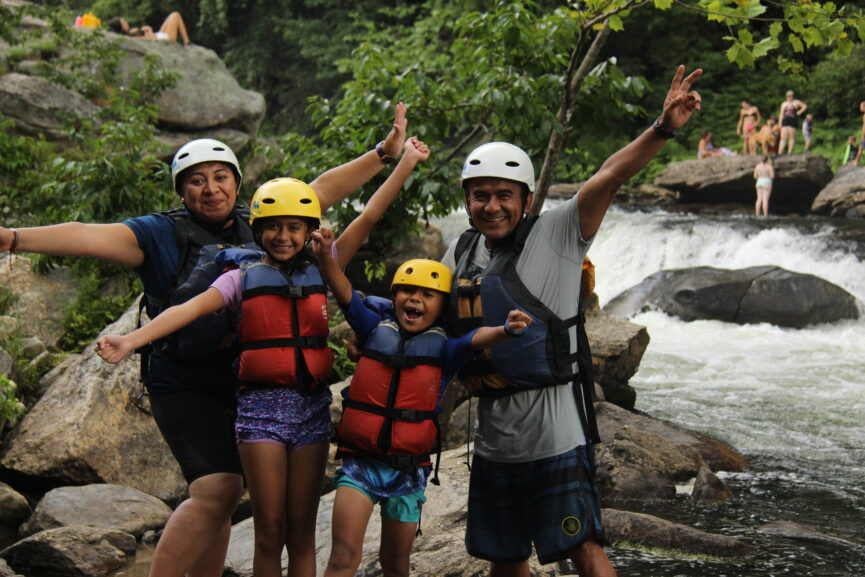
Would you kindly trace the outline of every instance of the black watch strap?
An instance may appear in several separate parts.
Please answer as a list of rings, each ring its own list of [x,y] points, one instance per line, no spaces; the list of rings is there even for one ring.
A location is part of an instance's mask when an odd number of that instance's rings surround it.
[[[669,130],[665,128],[661,125],[661,115],[655,121],[653,125],[653,129],[656,135],[664,139],[672,139],[677,136],[677,132],[674,130]]]
[[[375,150],[381,162],[385,164],[389,164],[393,162],[394,158],[390,156],[384,151],[383,147],[384,141],[378,142],[375,147]]]

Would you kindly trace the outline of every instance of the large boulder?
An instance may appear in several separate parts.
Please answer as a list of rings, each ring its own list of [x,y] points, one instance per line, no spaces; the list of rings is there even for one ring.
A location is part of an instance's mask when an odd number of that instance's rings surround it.
[[[789,271],[777,266],[760,266],[736,270],[701,267],[660,271],[646,278],[639,284],[626,290],[606,304],[605,311],[626,318],[644,310],[659,310],[687,321],[699,319],[711,319],[743,324],[764,322],[786,327],[801,328],[809,325],[858,318],[858,309],[855,297],[842,288],[816,276]]]
[[[6,560],[13,569],[26,575],[38,575],[46,577],[101,577],[124,566],[128,557],[134,555],[136,546],[135,537],[124,532],[83,526],[70,526],[44,531],[24,539],[1,551],[0,556]]]
[[[21,133],[33,136],[43,135],[50,140],[60,140],[67,137],[64,128],[64,116],[71,114],[82,118],[94,118],[98,107],[78,93],[40,77],[27,75],[14,72],[10,72],[0,76],[0,112],[5,118],[14,119],[17,130]]]
[[[96,484],[76,487],[61,487],[50,491],[42,497],[28,521],[22,525],[19,532],[25,536],[49,529],[73,525],[82,525],[97,528],[118,530],[139,537],[149,530],[157,530],[163,527],[171,514],[171,508],[157,498],[132,488],[105,484]]]
[[[723,204],[734,203],[753,207],[756,197],[753,170],[760,159],[756,156],[736,155],[670,163],[654,181],[654,185],[677,192],[681,204]],[[793,154],[774,157],[775,177],[770,209],[779,213],[807,213],[819,192],[833,178],[828,160],[821,156]]]
[[[106,363],[95,354],[91,345],[56,378],[48,390],[7,438],[0,454],[0,465],[13,472],[33,479],[43,485],[52,486],[109,483],[135,488],[168,502],[177,502],[185,495],[186,484],[175,461],[150,415],[146,397],[142,398],[139,380],[139,359],[134,356],[116,365]],[[126,334],[135,328],[137,317],[137,305],[133,305],[121,319],[104,330],[106,334]]]
[[[813,202],[811,208],[813,213],[836,217],[857,218],[861,219],[865,218],[865,167],[842,166],[838,169],[833,180],[824,188],[820,192]]]

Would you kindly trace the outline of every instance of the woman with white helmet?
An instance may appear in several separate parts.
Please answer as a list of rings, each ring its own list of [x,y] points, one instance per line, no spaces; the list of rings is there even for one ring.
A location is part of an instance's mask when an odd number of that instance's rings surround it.
[[[231,516],[243,490],[241,471],[233,431],[235,409],[233,375],[230,364],[235,352],[221,347],[230,320],[214,315],[201,326],[188,328],[153,344],[144,378],[156,423],[179,463],[189,486],[189,497],[172,514],[155,551],[150,571],[151,576],[221,575],[228,544]],[[65,256],[91,256],[135,269],[144,286],[147,310],[152,318],[167,307],[184,301],[207,289],[213,278],[198,278],[209,271],[201,265],[217,245],[245,245],[254,242],[248,214],[237,205],[242,173],[234,152],[224,143],[211,139],[198,139],[183,146],[174,157],[171,170],[172,182],[184,206],[112,224],[69,223],[21,229],[0,228],[0,252],[29,252]],[[394,124],[386,139],[367,153],[350,162],[325,172],[310,184],[318,196],[322,212],[358,188],[401,151],[405,136],[405,106],[398,104]],[[202,344],[201,336],[211,336],[211,342]]]

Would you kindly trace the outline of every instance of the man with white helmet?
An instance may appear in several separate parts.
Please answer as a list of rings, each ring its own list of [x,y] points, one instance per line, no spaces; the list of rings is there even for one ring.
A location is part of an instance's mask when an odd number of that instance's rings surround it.
[[[231,516],[244,490],[234,436],[234,381],[231,363],[235,353],[223,343],[230,320],[219,315],[209,315],[201,325],[192,326],[152,345],[144,377],[150,397],[152,412],[161,432],[178,461],[189,486],[189,497],[172,513],[154,553],[149,575],[163,577],[190,575],[221,576],[229,537]],[[230,147],[214,139],[200,139],[187,143],[176,153],[171,169],[172,182],[184,207],[111,224],[67,223],[16,230],[0,227],[0,253],[20,251],[66,256],[91,256],[135,269],[144,284],[146,306],[150,317],[207,289],[213,278],[198,278],[207,267],[195,266],[206,261],[217,245],[242,245],[254,242],[248,214],[237,206],[242,173],[236,157]],[[350,162],[325,172],[310,184],[319,197],[322,212],[361,186],[402,150],[406,124],[404,104],[397,105],[395,122],[387,138],[367,153]]]
[[[665,100],[663,110],[653,126],[608,159],[572,199],[534,219],[528,218],[535,186],[533,165],[527,153],[510,143],[494,142],[480,146],[468,155],[461,178],[472,228],[451,244],[443,260],[454,272],[451,326],[460,334],[476,326],[501,324],[505,312],[516,307],[529,313],[535,320],[522,335],[490,351],[460,374],[460,378],[479,398],[470,485],[466,545],[471,555],[491,561],[491,576],[529,576],[528,559],[534,546],[541,564],[571,558],[582,577],[616,575],[604,551],[599,499],[593,480],[592,444],[598,441],[591,400],[591,383],[579,383],[585,360],[578,359],[577,325],[579,318],[581,263],[618,188],[646,165],[700,105],[699,93],[688,91],[702,72],[698,69],[686,77],[680,65]]]

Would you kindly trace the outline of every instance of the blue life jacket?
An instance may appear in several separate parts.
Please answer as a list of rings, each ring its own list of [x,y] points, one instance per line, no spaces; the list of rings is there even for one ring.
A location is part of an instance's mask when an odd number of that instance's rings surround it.
[[[471,259],[478,242],[483,242],[483,235],[475,228],[467,230],[458,239],[454,255],[456,264],[450,307],[449,328],[459,336],[481,326],[498,326],[504,324],[510,310],[519,309],[533,316],[533,322],[522,336],[485,351],[462,368],[459,373],[460,380],[477,396],[502,397],[519,391],[571,383],[581,388],[578,405],[586,437],[594,442],[599,442],[592,403],[594,399],[594,384],[591,353],[585,329],[585,318],[581,302],[576,316],[562,320],[525,286],[516,270],[516,264],[528,236],[536,221],[536,217],[523,219],[510,236],[497,245],[485,270],[480,270],[472,264]],[[577,352],[571,353],[570,328],[576,326]],[[575,362],[579,371],[574,371]]]
[[[234,236],[228,242],[192,218],[186,209],[175,209],[161,213],[175,220],[175,239],[178,249],[178,265],[173,276],[172,289],[162,298],[155,298],[148,295],[142,301],[142,307],[146,303],[148,315],[153,318],[169,307],[183,303],[203,292],[224,272],[225,267],[216,263],[215,258],[218,252],[229,246],[257,248],[250,225],[248,210],[241,208],[234,215]],[[155,341],[152,346],[153,350],[176,360],[205,359],[230,346],[235,323],[229,312],[204,316],[162,339]],[[142,372],[146,375],[147,351],[142,359]]]

